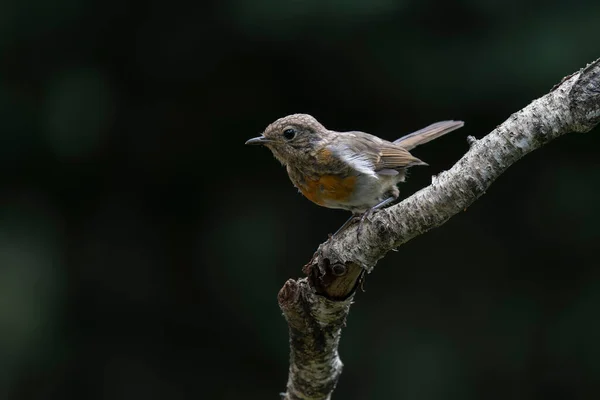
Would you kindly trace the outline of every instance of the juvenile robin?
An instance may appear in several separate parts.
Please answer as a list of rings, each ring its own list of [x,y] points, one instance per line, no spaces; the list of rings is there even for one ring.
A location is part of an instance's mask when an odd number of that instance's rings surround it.
[[[308,199],[321,206],[352,211],[353,215],[336,233],[342,232],[356,217],[361,216],[358,235],[364,218],[373,212],[394,202],[399,196],[398,183],[405,181],[407,167],[427,164],[410,154],[409,150],[464,126],[464,121],[440,121],[391,142],[370,134],[358,131],[340,132],[329,130],[309,114],[294,114],[279,119],[269,125],[261,136],[248,140],[246,144],[265,145],[286,168],[290,179],[294,185]]]

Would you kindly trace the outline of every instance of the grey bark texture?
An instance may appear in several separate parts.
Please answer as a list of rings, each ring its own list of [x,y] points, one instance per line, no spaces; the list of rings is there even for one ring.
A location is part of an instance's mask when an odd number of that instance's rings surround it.
[[[290,364],[287,390],[281,397],[287,400],[317,400],[330,399],[342,370],[342,364],[338,352],[338,345],[354,294],[365,272],[370,273],[377,262],[389,251],[417,236],[442,224],[456,214],[464,210],[485,192],[497,177],[523,156],[566,133],[589,131],[600,122],[600,58],[579,71],[566,77],[549,92],[514,114],[482,139],[468,138],[470,149],[451,169],[433,177],[431,184],[398,204],[376,213],[365,222],[358,241],[355,226],[320,245],[310,262],[303,268],[308,277],[295,280],[289,279],[279,293],[278,302],[289,325],[290,345]]]

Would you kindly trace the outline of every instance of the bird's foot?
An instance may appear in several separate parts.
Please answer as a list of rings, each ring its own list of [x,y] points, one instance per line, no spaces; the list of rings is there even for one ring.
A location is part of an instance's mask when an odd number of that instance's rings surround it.
[[[357,229],[357,241],[359,241],[363,228],[365,221],[366,220],[375,213],[375,212],[379,210],[373,207],[368,210],[361,215],[359,221]]]

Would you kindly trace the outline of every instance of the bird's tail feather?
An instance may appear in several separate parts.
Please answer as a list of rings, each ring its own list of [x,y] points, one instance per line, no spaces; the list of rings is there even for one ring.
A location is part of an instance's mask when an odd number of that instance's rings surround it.
[[[464,121],[457,121],[449,120],[447,121],[442,121],[434,123],[426,127],[397,139],[393,143],[401,146],[407,150],[410,150],[420,145],[428,142],[464,126]]]

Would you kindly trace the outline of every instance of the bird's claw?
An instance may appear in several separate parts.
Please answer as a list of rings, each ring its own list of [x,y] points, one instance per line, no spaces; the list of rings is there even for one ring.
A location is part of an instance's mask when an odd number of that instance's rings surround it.
[[[359,223],[357,229],[357,242],[360,238],[365,220],[367,219],[377,211],[377,210],[372,208],[368,210],[360,217]]]

